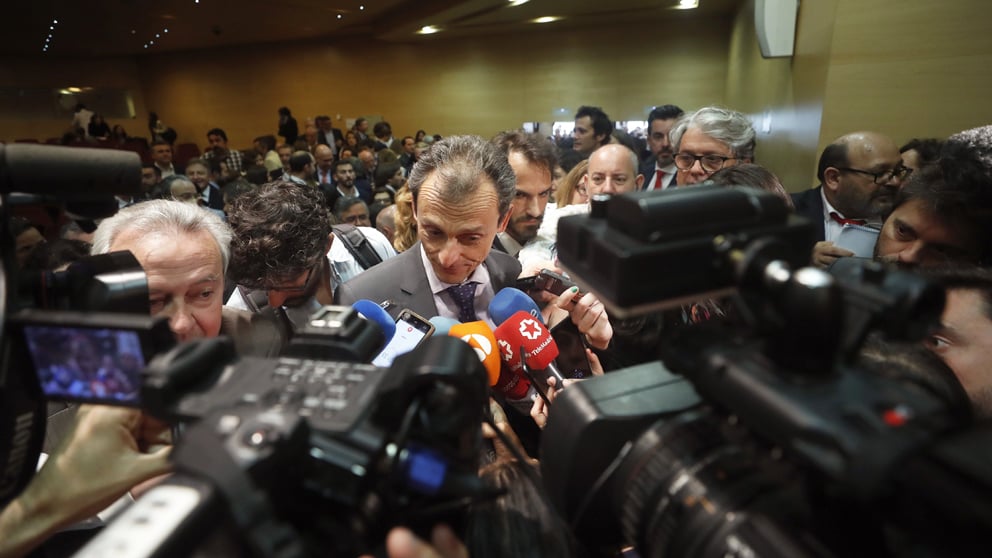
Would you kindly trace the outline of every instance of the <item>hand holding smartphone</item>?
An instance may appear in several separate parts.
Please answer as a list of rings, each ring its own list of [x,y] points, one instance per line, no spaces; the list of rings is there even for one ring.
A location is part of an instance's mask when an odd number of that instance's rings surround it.
[[[389,367],[396,357],[416,348],[434,332],[434,325],[422,316],[408,309],[403,309],[396,319],[396,329],[394,335],[378,355],[373,359],[372,364],[381,367]]]

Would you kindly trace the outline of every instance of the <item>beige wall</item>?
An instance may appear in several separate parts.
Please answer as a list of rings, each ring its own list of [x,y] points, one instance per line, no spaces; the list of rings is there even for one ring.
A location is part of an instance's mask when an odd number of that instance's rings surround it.
[[[133,119],[106,119],[109,125],[121,124],[130,135],[147,136],[147,109],[143,98],[142,87],[138,80],[137,67],[134,58],[60,58],[43,56],[33,57],[0,57],[0,86],[61,88],[72,86],[123,88],[131,91],[137,117]],[[51,137],[59,137],[71,126],[71,117],[62,120],[54,118],[42,119],[0,119],[0,140],[9,141],[20,138],[34,138],[42,140]]]
[[[727,105],[752,115],[758,130],[758,160],[779,175],[789,191],[802,190],[816,184],[815,167],[820,152],[833,138],[858,129],[873,129],[887,134],[900,144],[913,137],[944,137],[960,130],[992,122],[992,105],[986,101],[992,86],[992,36],[987,33],[988,7],[986,0],[962,0],[937,4],[924,0],[808,0],[801,3],[797,27],[796,54],[792,59],[761,60],[754,37],[753,2],[744,5],[733,23],[726,94]],[[770,116],[770,132],[763,131],[760,124]]]
[[[650,40],[658,25],[639,25],[621,29],[556,31],[481,38],[438,39],[412,44],[370,43],[356,56],[354,44],[323,43],[267,45],[203,52],[142,57],[139,71],[148,105],[179,133],[181,141],[204,142],[205,131],[216,124],[226,129],[233,147],[247,147],[255,136],[276,132],[276,108],[289,105],[297,119],[318,114],[340,115],[334,126],[344,128],[346,119],[365,114],[382,114],[392,125],[396,135],[412,134],[420,128],[439,134],[474,133],[485,136],[532,121],[570,120],[581,104],[600,105],[614,120],[645,119],[652,105],[674,102],[691,106],[723,102],[729,20],[661,28],[667,40],[662,44]]]
[[[820,145],[824,145],[841,134],[867,127],[888,134],[900,144],[913,137],[944,137],[958,131],[992,122],[992,105],[988,100],[992,85],[992,36],[989,32],[990,6],[986,0],[959,0],[935,3],[927,0],[839,0],[824,105]]]
[[[795,54],[792,58],[762,59],[756,38],[754,22],[754,2],[748,2],[742,7],[734,21],[729,52],[729,66],[726,95],[727,105],[752,116],[758,134],[756,154],[757,162],[775,172],[789,191],[803,190],[810,186],[810,169],[815,167],[824,97],[823,93],[827,79],[836,0],[819,0],[803,2],[797,23]]]

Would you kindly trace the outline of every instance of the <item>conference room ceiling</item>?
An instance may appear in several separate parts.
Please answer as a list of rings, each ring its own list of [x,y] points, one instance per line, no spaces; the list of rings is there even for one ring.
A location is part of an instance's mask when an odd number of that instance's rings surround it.
[[[73,56],[137,55],[261,43],[292,41],[368,39],[401,42],[425,41],[442,37],[530,32],[539,29],[615,26],[652,20],[731,17],[745,0],[700,0],[698,9],[674,9],[680,0],[530,0],[522,3],[503,0],[241,0],[41,0],[15,3],[0,23],[0,53]],[[416,32],[429,25],[441,29],[435,35],[423,35]],[[537,18],[560,18],[548,23],[536,23]]]

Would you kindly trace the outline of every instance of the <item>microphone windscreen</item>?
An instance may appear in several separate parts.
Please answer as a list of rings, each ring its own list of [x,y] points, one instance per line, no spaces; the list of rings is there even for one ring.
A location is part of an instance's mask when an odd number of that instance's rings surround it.
[[[396,328],[394,320],[379,304],[367,299],[361,299],[352,304],[352,308],[359,312],[365,318],[370,321],[377,323],[380,327],[387,342],[394,336]]]
[[[428,320],[435,327],[434,335],[448,335],[451,328],[460,323],[456,320],[451,318],[439,316],[434,316]]]
[[[118,194],[136,194],[141,192],[141,159],[135,152],[112,149],[95,149],[35,144],[13,144],[0,147],[0,167],[5,171],[0,177],[0,192],[5,193],[14,191],[27,193],[46,194],[82,199]]]
[[[474,348],[486,370],[490,381],[490,386],[496,385],[499,379],[501,362],[494,333],[484,321],[475,321],[462,324],[457,324],[451,327],[448,334],[453,337],[460,338]]]
[[[525,354],[527,367],[537,370],[542,370],[548,367],[559,354],[558,347],[549,331],[540,321],[524,311],[518,311],[507,319],[496,331],[497,338],[501,341],[505,341],[513,351],[518,352],[521,346]]]
[[[500,290],[493,298],[488,307],[488,311],[490,318],[497,326],[501,324],[518,311],[524,311],[543,322],[538,305],[529,295],[518,289],[508,287]]]

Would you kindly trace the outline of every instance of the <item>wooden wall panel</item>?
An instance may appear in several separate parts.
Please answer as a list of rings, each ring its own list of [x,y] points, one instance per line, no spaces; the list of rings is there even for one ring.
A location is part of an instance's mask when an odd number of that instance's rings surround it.
[[[664,29],[665,41],[651,42],[658,25],[641,25],[623,29],[546,31],[506,36],[433,40],[415,44],[368,43],[359,50],[352,44],[322,43],[266,45],[141,58],[140,74],[148,104],[179,132],[181,141],[205,142],[204,132],[214,124],[225,128],[235,147],[246,147],[256,135],[275,132],[277,107],[287,105],[299,119],[320,114],[340,117],[334,125],[343,128],[347,119],[364,114],[381,114],[392,123],[395,135],[412,134],[418,127],[439,134],[475,133],[487,136],[527,121],[569,120],[581,104],[601,105],[614,120],[643,119],[653,105],[672,102],[691,107],[723,102],[725,85],[728,19]]]
[[[756,161],[776,173],[789,191],[799,191],[810,187],[814,179],[825,87],[828,74],[828,65],[833,35],[835,0],[819,0],[815,2],[802,2],[797,23],[795,54],[792,58],[763,59],[760,54],[754,28],[754,2],[748,2],[742,7],[734,22],[730,46],[726,97],[728,106],[752,116],[757,133]]]
[[[960,0],[937,3],[920,0],[876,0],[872,2],[840,0],[838,8],[820,143],[821,147],[839,135],[859,129],[874,129],[887,134],[900,143],[914,137],[944,137],[960,130],[992,123],[992,105],[987,101],[992,85],[992,35],[988,34],[989,4],[983,0]]]

